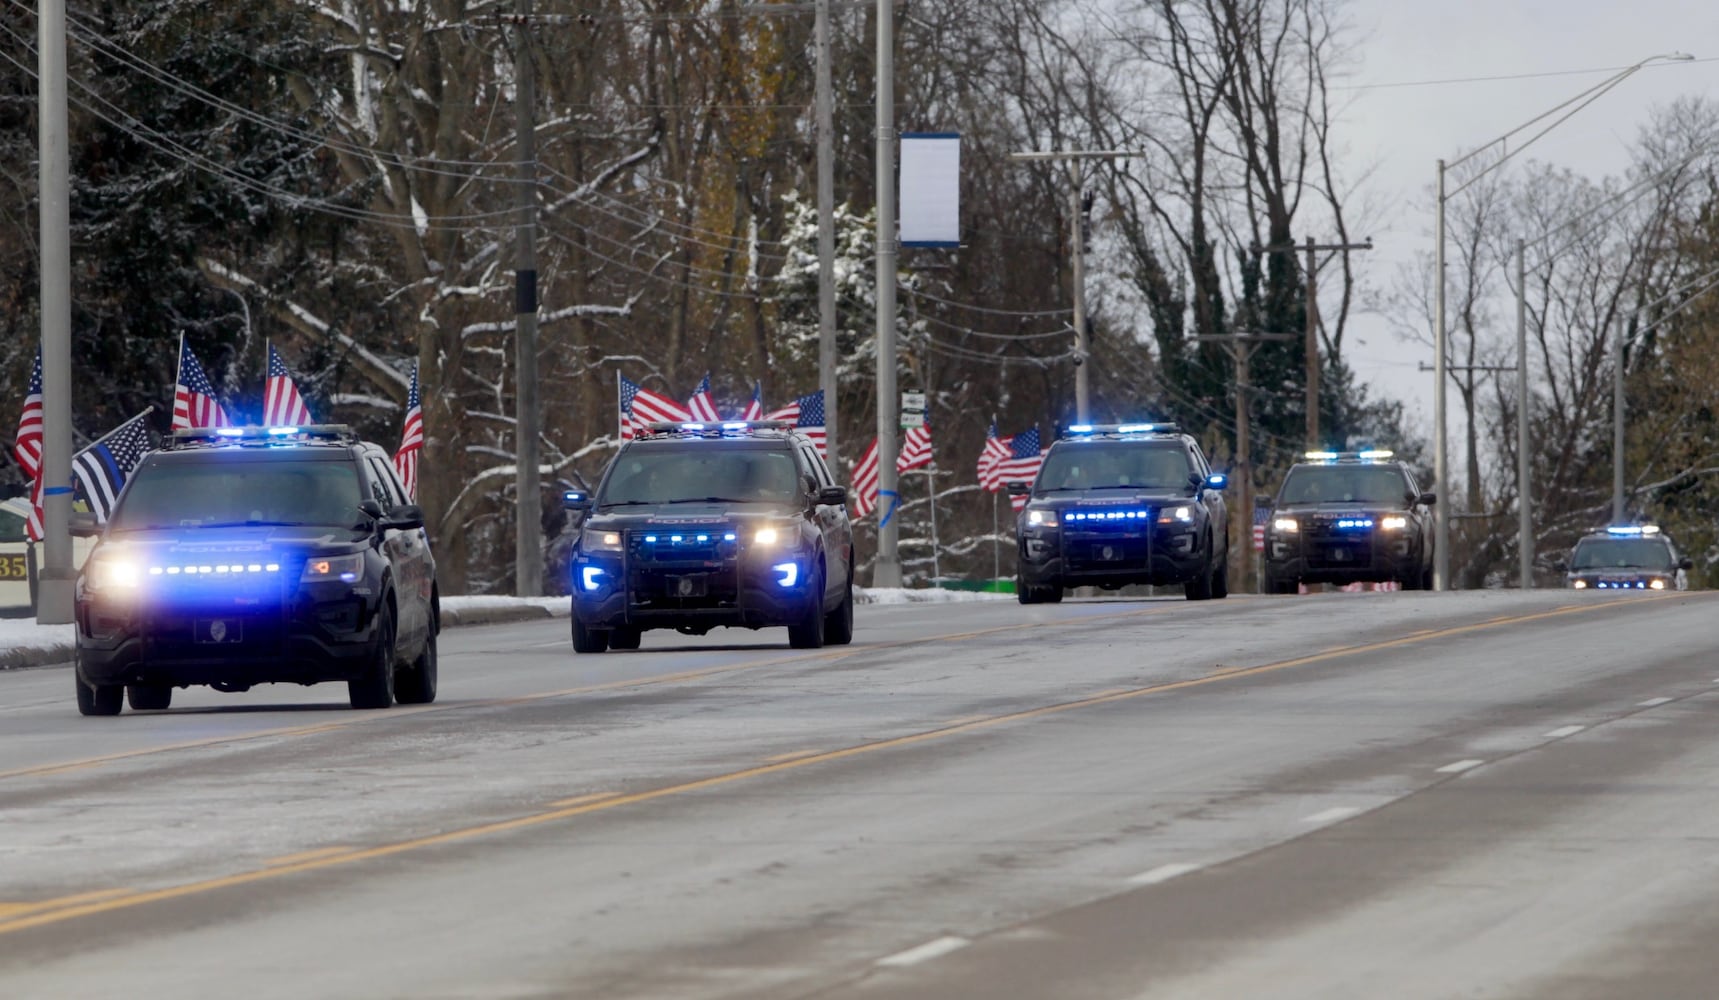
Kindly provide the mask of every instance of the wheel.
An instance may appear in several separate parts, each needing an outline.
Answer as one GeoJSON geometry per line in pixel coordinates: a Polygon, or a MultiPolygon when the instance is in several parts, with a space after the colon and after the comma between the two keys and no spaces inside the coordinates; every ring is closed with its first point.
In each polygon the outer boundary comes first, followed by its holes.
{"type": "Polygon", "coordinates": [[[1228,587],[1228,568],[1227,559],[1220,563],[1213,574],[1211,584],[1211,596],[1215,599],[1227,598],[1229,592],[1228,587]]]}
{"type": "Polygon", "coordinates": [[[788,626],[790,647],[800,649],[820,649],[825,643],[825,625],[826,617],[823,607],[823,574],[820,568],[810,582],[807,607],[800,622],[788,626]]]}
{"type": "Polygon", "coordinates": [[[426,704],[434,702],[437,696],[438,676],[438,660],[437,637],[433,627],[427,633],[424,646],[418,657],[403,671],[399,672],[395,681],[395,698],[401,704],[426,704]]]}
{"type": "Polygon", "coordinates": [[[610,635],[608,630],[596,629],[585,626],[575,610],[572,616],[572,643],[576,653],[587,654],[602,653],[608,648],[610,635]]]}
{"type": "Polygon", "coordinates": [[[79,711],[83,716],[116,716],[122,711],[125,695],[123,686],[114,685],[94,686],[87,683],[83,678],[79,670],[74,669],[74,680],[79,711]]]}
{"type": "Polygon", "coordinates": [[[1215,571],[1212,565],[1212,550],[1209,538],[1205,546],[1206,557],[1204,567],[1185,583],[1185,597],[1191,601],[1201,601],[1210,599],[1213,595],[1213,583],[1215,571]]]}
{"type": "Polygon", "coordinates": [[[1423,568],[1421,576],[1421,585],[1420,589],[1430,591],[1434,589],[1434,572],[1433,567],[1430,563],[1423,568]]]}
{"type": "Polygon", "coordinates": [[[615,650],[637,650],[641,645],[642,629],[622,626],[609,630],[608,648],[615,650]]]}
{"type": "Polygon", "coordinates": [[[164,710],[170,707],[173,691],[171,685],[134,684],[126,687],[126,694],[130,707],[134,710],[164,710]]]}
{"type": "Polygon", "coordinates": [[[1017,599],[1021,604],[1060,603],[1063,597],[1063,589],[1060,584],[1054,583],[1043,585],[1028,585],[1021,578],[1017,577],[1016,584],[1017,599]]]}
{"type": "Polygon", "coordinates": [[[348,682],[350,704],[353,709],[387,709],[395,702],[395,655],[396,641],[394,615],[389,605],[384,603],[378,614],[376,646],[371,655],[371,661],[361,676],[348,682]]]}
{"type": "Polygon", "coordinates": [[[1296,594],[1299,590],[1298,580],[1281,578],[1268,573],[1265,577],[1264,584],[1264,591],[1269,594],[1296,594]]]}
{"type": "Polygon", "coordinates": [[[836,609],[826,616],[824,627],[826,643],[832,645],[845,645],[851,643],[853,632],[854,600],[851,575],[847,582],[842,600],[836,609]]]}

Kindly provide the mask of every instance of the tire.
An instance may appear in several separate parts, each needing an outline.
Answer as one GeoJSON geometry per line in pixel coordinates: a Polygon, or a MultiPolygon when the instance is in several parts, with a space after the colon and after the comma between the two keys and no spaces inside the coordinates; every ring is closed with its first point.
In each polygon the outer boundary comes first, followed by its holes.
{"type": "Polygon", "coordinates": [[[851,642],[853,634],[854,602],[851,574],[847,582],[842,600],[836,609],[826,616],[824,627],[826,645],[846,645],[851,642]]]}
{"type": "Polygon", "coordinates": [[[81,716],[116,716],[121,713],[125,698],[125,690],[123,686],[115,685],[92,686],[83,679],[80,671],[74,668],[74,681],[76,689],[77,703],[81,716]]]}
{"type": "Polygon", "coordinates": [[[637,628],[623,626],[609,630],[608,647],[613,650],[637,650],[641,646],[642,630],[637,628]]]}
{"type": "Polygon", "coordinates": [[[1421,585],[1420,589],[1430,591],[1434,589],[1434,570],[1432,564],[1430,563],[1423,568],[1421,576],[1421,585]]]}
{"type": "Polygon", "coordinates": [[[126,686],[126,695],[130,708],[137,711],[162,710],[169,708],[174,690],[170,685],[135,684],[126,686]]]}
{"type": "Polygon", "coordinates": [[[1281,578],[1268,574],[1265,578],[1265,590],[1267,594],[1288,595],[1298,594],[1299,584],[1298,580],[1281,578]]]}
{"type": "Polygon", "coordinates": [[[575,611],[572,615],[572,640],[574,651],[581,654],[595,654],[604,652],[608,649],[610,634],[608,630],[597,629],[586,627],[575,611]]]}
{"type": "Polygon", "coordinates": [[[1228,571],[1227,558],[1219,564],[1212,577],[1211,588],[1211,597],[1215,599],[1227,598],[1229,593],[1228,580],[1228,571]]]}
{"type": "Polygon", "coordinates": [[[371,654],[371,661],[360,677],[348,681],[349,699],[352,708],[358,710],[384,709],[392,707],[395,701],[395,661],[396,639],[394,615],[390,606],[384,602],[378,616],[376,647],[371,654]]]}
{"type": "Polygon", "coordinates": [[[808,605],[800,622],[788,626],[790,648],[803,649],[818,649],[825,645],[825,627],[826,615],[823,608],[823,573],[820,568],[809,586],[808,605]]]}
{"type": "Polygon", "coordinates": [[[1022,604],[1061,603],[1063,596],[1063,589],[1060,584],[1055,583],[1035,586],[1026,584],[1017,576],[1016,589],[1018,602],[1022,604]]]}
{"type": "Polygon", "coordinates": [[[1205,564],[1193,577],[1184,584],[1186,598],[1190,601],[1201,601],[1210,599],[1213,595],[1212,587],[1215,571],[1212,565],[1212,547],[1208,538],[1205,548],[1206,555],[1205,564]]]}
{"type": "Polygon", "coordinates": [[[395,697],[399,704],[427,704],[435,702],[438,685],[438,656],[436,632],[433,627],[427,633],[424,646],[418,657],[404,670],[397,674],[395,682],[395,697]]]}

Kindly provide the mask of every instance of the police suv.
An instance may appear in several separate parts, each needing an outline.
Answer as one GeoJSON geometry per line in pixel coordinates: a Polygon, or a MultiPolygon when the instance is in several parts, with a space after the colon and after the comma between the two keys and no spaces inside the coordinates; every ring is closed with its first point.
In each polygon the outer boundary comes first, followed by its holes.
{"type": "Polygon", "coordinates": [[[1573,589],[1623,590],[1687,590],[1687,571],[1693,568],[1693,560],[1680,555],[1668,536],[1655,525],[1612,525],[1584,536],[1577,543],[1567,562],[1566,583],[1573,589]]]}
{"type": "Polygon", "coordinates": [[[659,423],[623,446],[592,495],[570,490],[563,498],[568,510],[585,514],[571,559],[572,645],[579,654],[638,648],[645,629],[672,629],[701,636],[715,626],[762,627],[787,626],[790,646],[804,649],[851,642],[853,624],[853,537],[846,506],[847,490],[835,482],[812,441],[784,421],[731,421],[716,423],[659,423]]]}
{"type": "Polygon", "coordinates": [[[1227,597],[1228,516],[1223,494],[1228,478],[1211,470],[1197,443],[1171,423],[1141,423],[1112,425],[1073,425],[1049,450],[1033,483],[1008,482],[1009,494],[1029,498],[1017,518],[1018,551],[1017,598],[1023,604],[1060,601],[1065,588],[1092,585],[1112,590],[1128,584],[1183,584],[1189,601],[1227,597]]]}
{"type": "Polygon", "coordinates": [[[1411,469],[1385,449],[1346,453],[1314,451],[1290,469],[1277,495],[1265,535],[1264,586],[1268,593],[1296,593],[1300,583],[1398,582],[1406,590],[1431,589],[1434,559],[1432,506],[1436,495],[1421,490],[1411,469]]]}
{"type": "Polygon", "coordinates": [[[74,533],[101,535],[76,584],[76,695],[84,715],[118,715],[124,695],[134,709],[166,709],[175,688],[195,684],[235,693],[259,684],[345,681],[353,708],[386,708],[395,703],[427,703],[436,699],[439,602],[433,561],[419,506],[409,503],[385,450],[360,440],[346,426],[199,429],[178,432],[134,469],[104,529],[88,514],[74,514],[74,533]]]}

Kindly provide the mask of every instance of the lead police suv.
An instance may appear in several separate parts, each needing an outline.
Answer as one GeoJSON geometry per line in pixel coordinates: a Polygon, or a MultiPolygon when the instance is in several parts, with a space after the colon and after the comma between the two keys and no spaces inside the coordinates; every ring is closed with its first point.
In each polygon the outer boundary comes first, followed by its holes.
{"type": "Polygon", "coordinates": [[[850,642],[853,623],[853,538],[846,507],[847,489],[835,484],[814,443],[782,421],[733,421],[724,423],[654,424],[649,432],[626,444],[608,468],[593,498],[575,490],[563,498],[569,511],[587,512],[571,560],[573,647],[580,654],[639,647],[643,630],[669,628],[700,636],[716,626],[787,626],[790,644],[797,649],[850,642]]]}
{"type": "Polygon", "coordinates": [[[1189,601],[1227,597],[1227,509],[1222,493],[1227,477],[1211,471],[1197,443],[1172,424],[1075,425],[1047,451],[1033,484],[1008,483],[1010,495],[1029,497],[1018,518],[1019,555],[1016,598],[1023,604],[1061,601],[1064,588],[1092,585],[1113,589],[1129,584],[1183,584],[1189,601]]]}
{"type": "MultiPolygon", "coordinates": [[[[76,690],[79,709],[84,715],[116,715],[127,696],[133,709],[166,709],[175,687],[199,684],[234,693],[260,683],[345,681],[353,708],[387,708],[393,703],[428,703],[436,698],[439,610],[434,567],[419,507],[409,503],[385,451],[342,426],[208,429],[177,432],[164,449],[146,455],[131,476],[76,584],[76,690]]],[[[73,525],[81,534],[97,530],[92,520],[73,525]]]]}

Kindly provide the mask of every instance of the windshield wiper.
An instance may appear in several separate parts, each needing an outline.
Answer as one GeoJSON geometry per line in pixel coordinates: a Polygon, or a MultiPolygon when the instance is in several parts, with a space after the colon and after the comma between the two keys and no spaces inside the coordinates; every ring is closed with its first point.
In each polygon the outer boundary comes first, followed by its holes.
{"type": "Polygon", "coordinates": [[[749,499],[712,496],[704,497],[688,497],[662,501],[666,504],[695,503],[741,503],[764,502],[782,502],[776,498],[757,498],[749,499]]]}
{"type": "Polygon", "coordinates": [[[254,519],[210,522],[182,525],[182,527],[203,529],[208,528],[279,526],[305,526],[310,522],[277,520],[254,519]]]}

